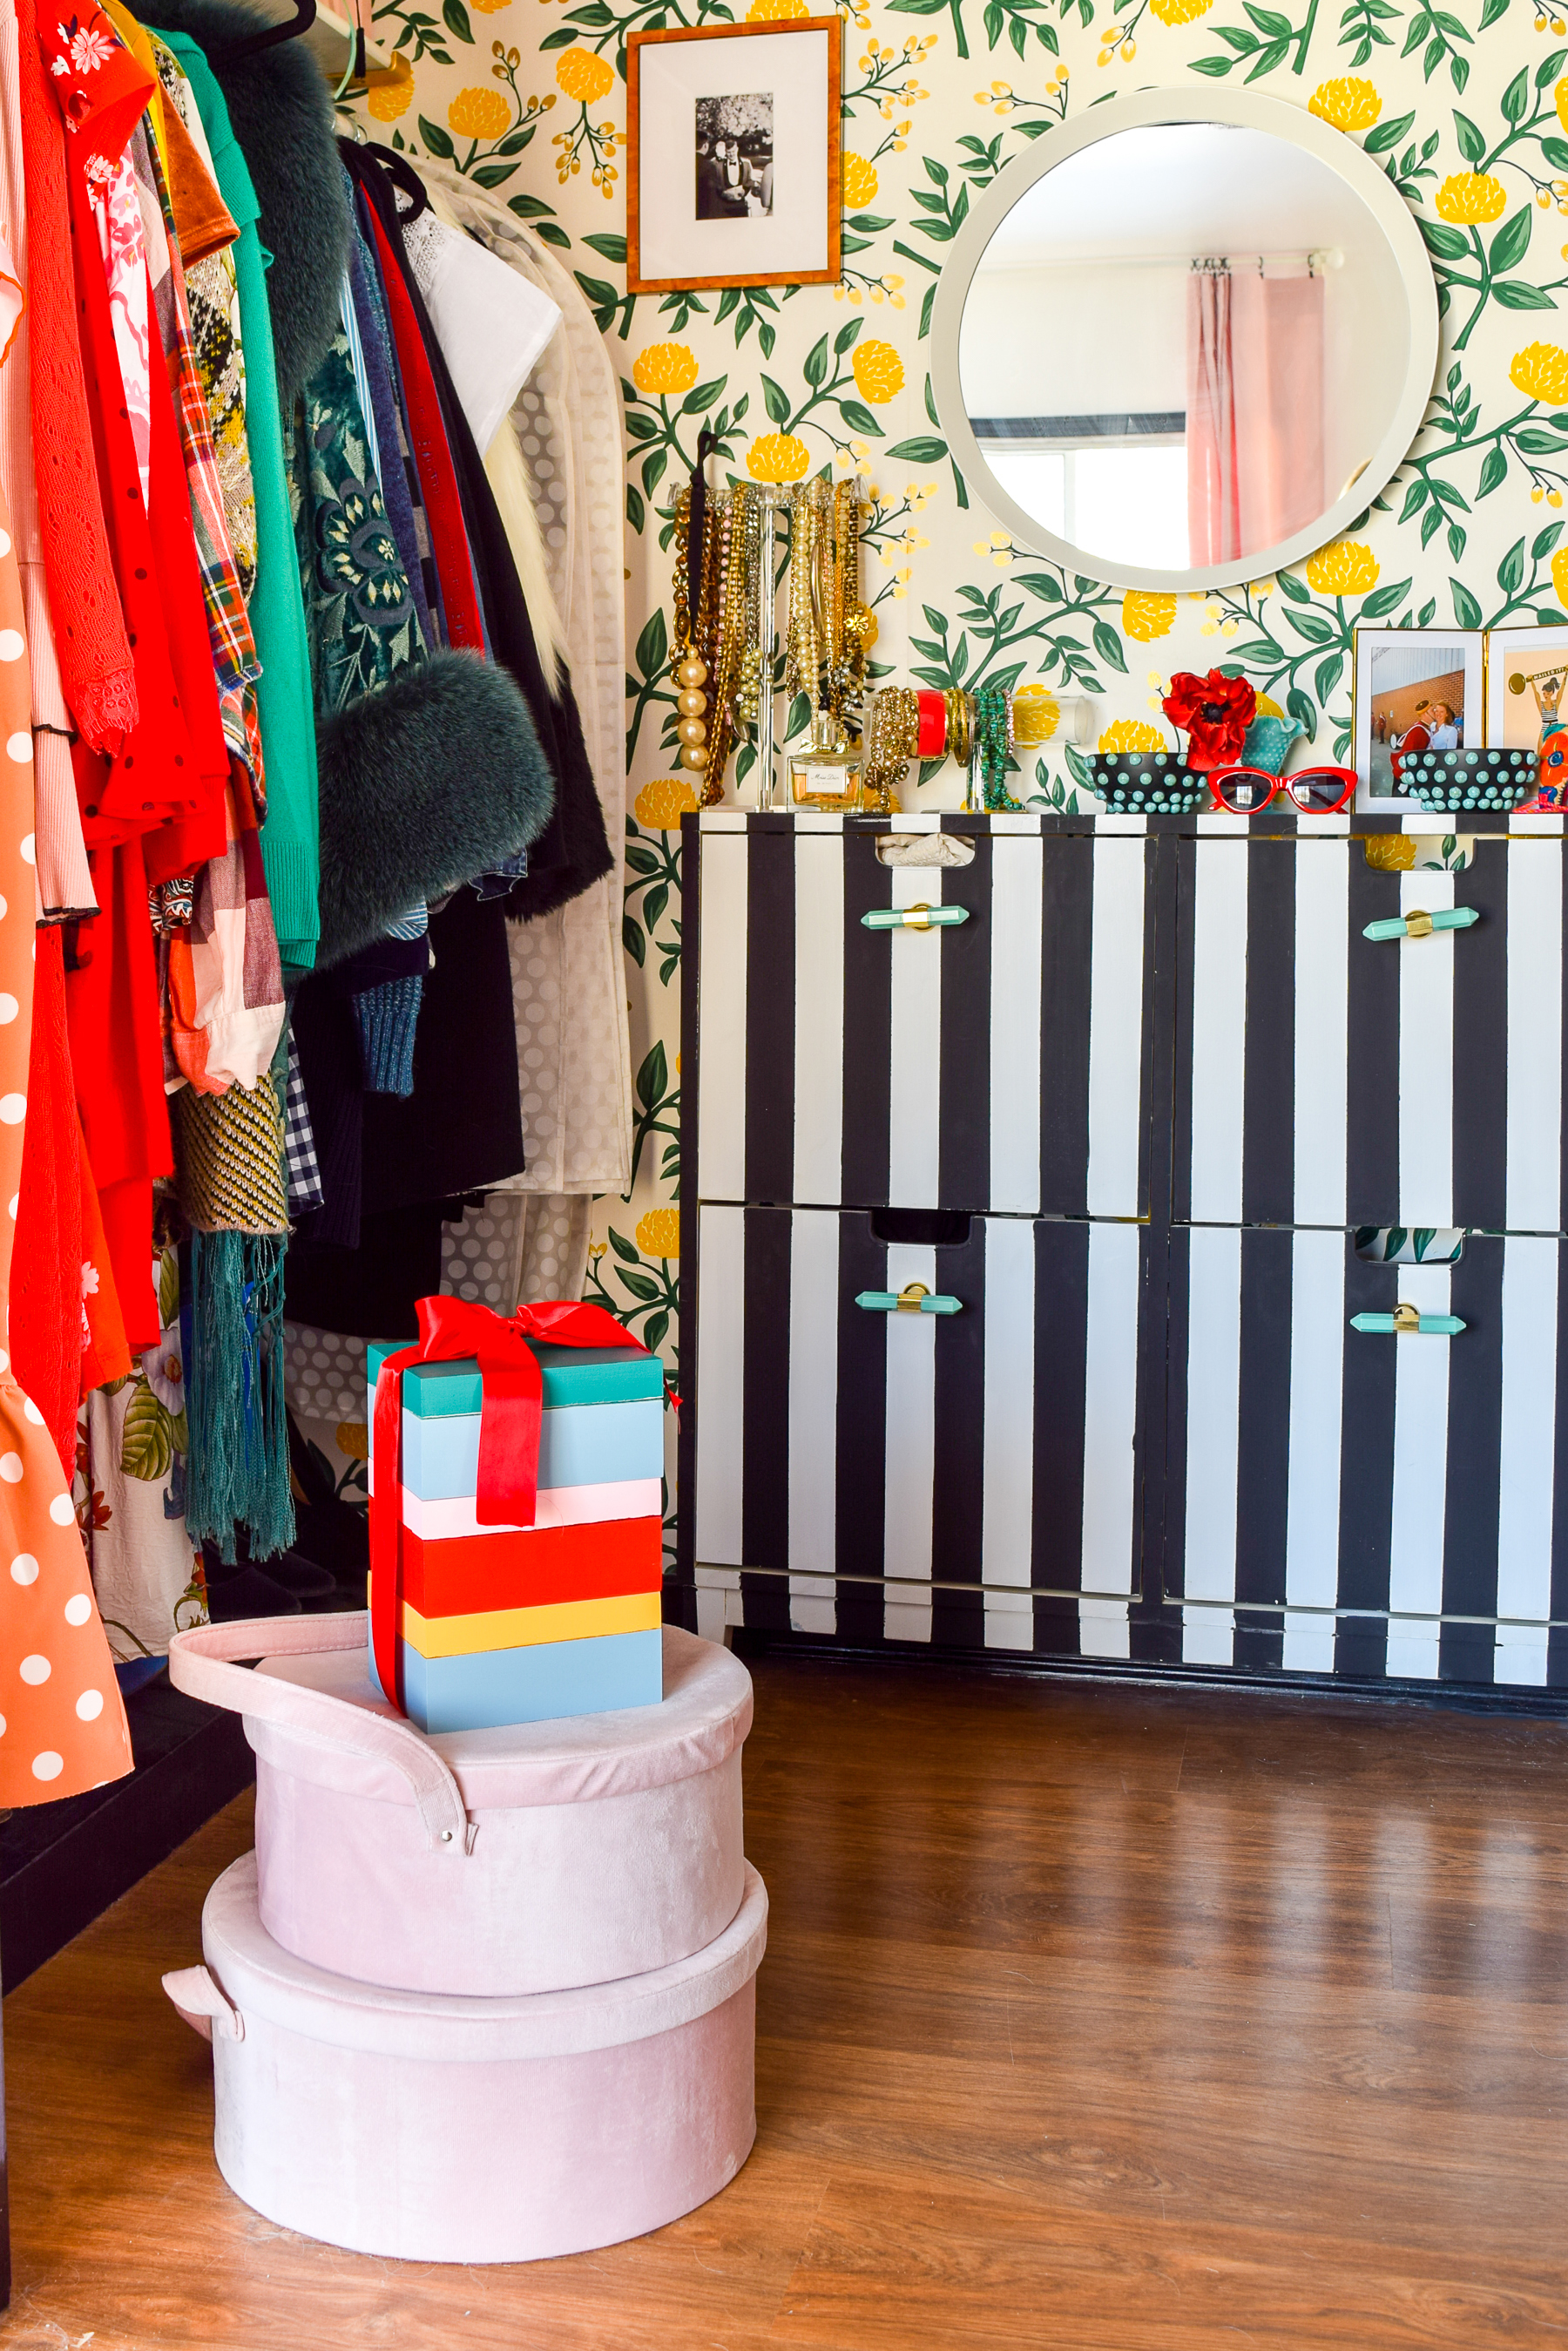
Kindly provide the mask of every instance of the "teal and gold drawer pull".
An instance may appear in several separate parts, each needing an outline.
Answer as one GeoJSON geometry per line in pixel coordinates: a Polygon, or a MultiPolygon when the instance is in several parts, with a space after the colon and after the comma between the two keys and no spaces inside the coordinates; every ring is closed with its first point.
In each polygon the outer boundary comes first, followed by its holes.
{"type": "Polygon", "coordinates": [[[1480,919],[1480,910],[1474,907],[1459,907],[1429,913],[1423,910],[1413,910],[1407,915],[1374,921],[1364,927],[1364,935],[1368,940],[1382,941],[1421,938],[1438,931],[1452,931],[1470,927],[1480,919]]]}
{"type": "Polygon", "coordinates": [[[970,919],[970,910],[962,905],[950,904],[932,905],[921,904],[905,909],[881,908],[870,910],[860,917],[863,926],[876,931],[905,928],[925,931],[932,927],[944,927],[961,925],[970,919]]]}
{"type": "Polygon", "coordinates": [[[899,1292],[867,1290],[857,1294],[856,1303],[865,1311],[891,1312],[898,1311],[943,1315],[953,1315],[962,1311],[962,1302],[957,1297],[930,1293],[923,1284],[916,1282],[908,1285],[899,1292]]]}
{"type": "Polygon", "coordinates": [[[1446,1314],[1424,1314],[1408,1302],[1400,1302],[1392,1312],[1363,1312],[1351,1317],[1351,1326],[1360,1332],[1382,1335],[1425,1335],[1457,1336],[1466,1330],[1467,1324],[1459,1318],[1446,1314]]]}

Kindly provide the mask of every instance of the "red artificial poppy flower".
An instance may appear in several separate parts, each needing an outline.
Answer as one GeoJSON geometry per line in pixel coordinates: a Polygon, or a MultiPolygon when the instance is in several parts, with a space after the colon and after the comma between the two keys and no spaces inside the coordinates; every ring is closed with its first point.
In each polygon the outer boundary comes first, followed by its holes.
{"type": "Polygon", "coordinates": [[[1187,766],[1197,771],[1208,772],[1237,762],[1256,709],[1256,691],[1244,677],[1230,677],[1214,668],[1203,678],[1189,672],[1176,674],[1161,705],[1167,716],[1188,735],[1187,766]]]}

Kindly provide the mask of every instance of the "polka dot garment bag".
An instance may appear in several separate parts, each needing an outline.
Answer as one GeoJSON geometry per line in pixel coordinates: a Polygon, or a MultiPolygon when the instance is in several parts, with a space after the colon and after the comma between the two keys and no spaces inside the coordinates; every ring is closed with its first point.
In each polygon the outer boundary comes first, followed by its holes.
{"type": "MultiPolygon", "coordinates": [[[[8,1344],[0,1348],[0,1804],[14,1807],[87,1790],[132,1769],[129,1732],[106,1637],[92,1593],[84,1549],[65,1471],[39,1410],[15,1380],[8,1344]]],[[[23,1155],[34,987],[34,779],[30,690],[22,590],[5,500],[0,496],[0,1311],[9,1341],[8,1300],[23,1155]]],[[[0,248],[0,328],[9,347],[22,302],[8,255],[0,248]]]]}

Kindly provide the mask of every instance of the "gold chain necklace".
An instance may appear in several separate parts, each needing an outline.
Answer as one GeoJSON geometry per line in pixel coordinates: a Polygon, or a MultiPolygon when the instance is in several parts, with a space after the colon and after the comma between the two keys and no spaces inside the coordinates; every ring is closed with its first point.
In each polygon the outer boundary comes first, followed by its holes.
{"type": "Polygon", "coordinates": [[[815,712],[819,698],[821,654],[814,579],[819,559],[821,517],[812,484],[801,484],[794,491],[791,501],[789,612],[784,677],[786,692],[806,695],[815,712]]]}
{"type": "Polygon", "coordinates": [[[867,809],[876,813],[897,813],[899,807],[896,789],[907,775],[909,761],[916,756],[919,736],[919,703],[916,692],[910,688],[883,687],[871,696],[866,719],[864,783],[867,809]]]}

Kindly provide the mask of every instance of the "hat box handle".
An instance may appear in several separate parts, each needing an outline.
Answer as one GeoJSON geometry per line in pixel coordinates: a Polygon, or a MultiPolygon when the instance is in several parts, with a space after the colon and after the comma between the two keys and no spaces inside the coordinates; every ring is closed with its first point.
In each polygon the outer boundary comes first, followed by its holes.
{"type": "Polygon", "coordinates": [[[236,1659],[317,1654],[357,1648],[368,1654],[369,1619],[366,1613],[252,1620],[195,1627],[178,1633],[170,1644],[170,1681],[191,1696],[249,1717],[267,1720],[310,1740],[389,1765],[408,1782],[430,1846],[460,1855],[472,1853],[476,1827],[468,1820],[457,1780],[444,1760],[415,1727],[404,1720],[369,1713],[327,1693],[257,1673],[233,1662],[236,1659]]]}

